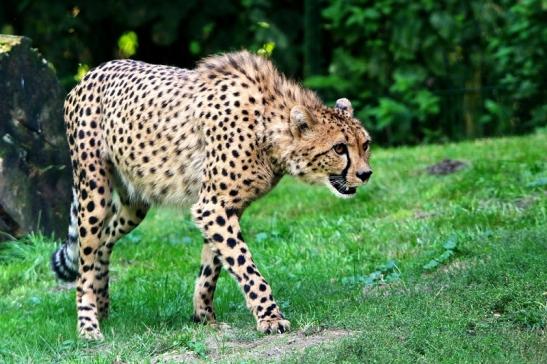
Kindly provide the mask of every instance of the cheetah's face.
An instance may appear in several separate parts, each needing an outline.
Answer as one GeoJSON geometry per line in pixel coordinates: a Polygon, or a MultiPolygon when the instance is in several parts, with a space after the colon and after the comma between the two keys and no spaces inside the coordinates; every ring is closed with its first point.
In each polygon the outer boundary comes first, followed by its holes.
{"type": "Polygon", "coordinates": [[[346,198],[354,196],[358,187],[366,183],[372,174],[369,164],[371,138],[358,120],[354,118],[351,103],[346,99],[339,99],[334,108],[325,108],[321,110],[310,110],[298,105],[292,108],[290,118],[293,137],[293,147],[289,164],[291,174],[295,175],[310,183],[325,184],[337,197],[346,198]]]}

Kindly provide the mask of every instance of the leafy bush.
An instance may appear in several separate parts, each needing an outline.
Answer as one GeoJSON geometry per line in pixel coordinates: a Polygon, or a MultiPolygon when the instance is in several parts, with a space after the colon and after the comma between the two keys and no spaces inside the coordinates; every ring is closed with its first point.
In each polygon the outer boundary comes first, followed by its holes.
{"type": "Polygon", "coordinates": [[[411,143],[529,131],[547,121],[547,107],[545,101],[545,65],[547,30],[544,25],[545,5],[540,0],[510,1],[472,1],[464,2],[453,0],[439,2],[424,0],[410,2],[399,0],[331,0],[329,6],[322,12],[335,44],[327,76],[307,79],[308,85],[320,88],[327,97],[334,99],[335,95],[342,93],[354,98],[359,115],[370,128],[377,139],[394,144],[411,143]],[[352,82],[338,82],[342,79],[352,82]]]}
{"type": "Polygon", "coordinates": [[[381,144],[434,142],[484,136],[528,132],[547,123],[546,81],[547,31],[545,24],[547,4],[544,0],[435,1],[431,0],[306,0],[302,2],[263,0],[220,1],[206,0],[160,0],[156,1],[130,0],[68,3],[62,0],[38,1],[5,0],[0,3],[0,32],[23,34],[32,38],[35,45],[55,67],[64,86],[68,89],[90,68],[112,58],[133,57],[150,62],[192,67],[195,61],[209,54],[245,48],[271,56],[283,71],[292,77],[305,78],[305,85],[317,89],[329,103],[342,96],[352,99],[357,114],[381,144]]]}
{"type": "Polygon", "coordinates": [[[547,16],[547,2],[536,0],[524,0],[517,2],[505,1],[506,5],[510,6],[501,19],[499,32],[493,35],[488,44],[488,51],[492,54],[493,60],[492,64],[494,77],[499,80],[499,84],[506,92],[507,97],[503,97],[496,101],[487,100],[489,113],[485,115],[485,122],[511,123],[519,131],[525,131],[537,126],[545,125],[547,121],[547,110],[546,83],[547,65],[545,59],[547,55],[547,27],[545,27],[547,16]]]}

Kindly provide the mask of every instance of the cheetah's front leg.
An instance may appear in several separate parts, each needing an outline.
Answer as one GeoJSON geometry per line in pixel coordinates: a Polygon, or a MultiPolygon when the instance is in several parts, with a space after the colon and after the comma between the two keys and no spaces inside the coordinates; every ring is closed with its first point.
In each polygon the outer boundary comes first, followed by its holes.
{"type": "Polygon", "coordinates": [[[206,242],[215,253],[219,256],[223,266],[237,281],[245,297],[246,303],[257,321],[257,330],[266,333],[282,333],[290,329],[290,324],[283,316],[273,298],[271,288],[258,270],[253,260],[249,249],[240,232],[239,217],[230,210],[213,203],[206,204],[198,203],[193,209],[193,215],[197,225],[202,229],[206,242]]]}

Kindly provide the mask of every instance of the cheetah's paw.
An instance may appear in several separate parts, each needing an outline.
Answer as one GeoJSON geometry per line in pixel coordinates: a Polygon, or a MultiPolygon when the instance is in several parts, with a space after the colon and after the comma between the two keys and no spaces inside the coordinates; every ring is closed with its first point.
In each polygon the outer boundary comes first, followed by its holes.
{"type": "Polygon", "coordinates": [[[290,321],[280,318],[269,318],[267,319],[262,319],[258,321],[257,326],[257,331],[268,334],[282,333],[286,332],[290,330],[290,321]]]}
{"type": "Polygon", "coordinates": [[[86,327],[81,327],[79,330],[79,337],[84,340],[95,341],[101,341],[105,338],[104,337],[100,331],[99,328],[95,328],[91,326],[84,326],[86,327]]]}
{"type": "Polygon", "coordinates": [[[216,318],[214,312],[209,308],[210,309],[199,310],[194,312],[192,319],[194,322],[212,325],[216,324],[216,318]]]}

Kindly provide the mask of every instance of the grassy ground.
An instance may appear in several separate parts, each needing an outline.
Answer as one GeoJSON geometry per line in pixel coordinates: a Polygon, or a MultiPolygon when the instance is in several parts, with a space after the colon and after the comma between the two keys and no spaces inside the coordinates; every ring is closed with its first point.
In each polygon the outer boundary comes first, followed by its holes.
{"type": "Polygon", "coordinates": [[[337,200],[324,188],[307,186],[287,178],[273,192],[253,205],[244,215],[242,227],[259,267],[271,283],[278,302],[300,337],[312,337],[318,342],[301,351],[285,341],[277,355],[265,354],[262,343],[273,342],[254,332],[255,324],[235,283],[223,272],[215,300],[218,319],[233,326],[228,335],[190,322],[193,282],[198,270],[201,238],[185,212],[155,210],[137,230],[121,241],[113,252],[112,315],[102,326],[106,339],[103,343],[84,343],[76,340],[74,291],[56,283],[47,265],[54,246],[50,240],[35,236],[27,241],[0,245],[0,362],[140,362],[185,359],[176,353],[188,353],[201,360],[262,362],[279,359],[283,354],[288,361],[317,363],[344,362],[547,362],[547,224],[547,133],[540,132],[532,136],[423,147],[382,150],[375,148],[372,161],[375,173],[370,184],[351,200],[337,200]],[[467,168],[448,176],[433,176],[423,172],[425,167],[447,157],[468,162],[467,168]],[[321,334],[336,329],[350,334],[321,345],[321,334]],[[247,349],[239,353],[234,342],[247,349]],[[209,344],[214,336],[216,349],[209,344]]]}

